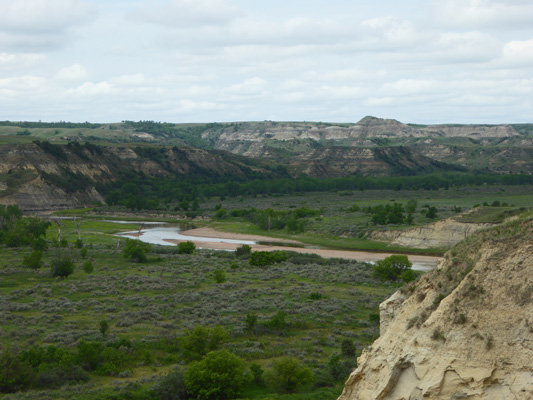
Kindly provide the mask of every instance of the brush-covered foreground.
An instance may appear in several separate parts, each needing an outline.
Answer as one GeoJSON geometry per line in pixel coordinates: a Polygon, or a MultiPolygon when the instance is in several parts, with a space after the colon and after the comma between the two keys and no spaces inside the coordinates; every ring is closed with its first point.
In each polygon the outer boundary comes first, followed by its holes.
{"type": "MultiPolygon", "coordinates": [[[[395,286],[381,283],[373,279],[369,265],[343,260],[325,260],[315,256],[290,253],[287,261],[264,267],[252,267],[246,258],[237,258],[233,252],[196,251],[193,255],[178,254],[175,247],[152,247],[146,263],[133,263],[125,259],[116,239],[102,233],[125,228],[124,226],[100,222],[86,222],[81,225],[82,243],[74,244],[78,236],[73,221],[65,221],[62,228],[63,245],[52,242],[58,227],[50,227],[47,234],[48,249],[43,251],[42,268],[28,268],[24,260],[33,250],[29,247],[0,247],[0,286],[0,368],[13,374],[18,371],[23,376],[11,383],[16,393],[0,395],[7,399],[176,399],[161,389],[178,367],[185,371],[212,350],[225,350],[242,359],[245,379],[238,398],[247,399],[333,399],[339,395],[346,377],[356,365],[356,355],[377,337],[379,329],[378,305],[395,290],[395,286]],[[286,357],[298,360],[300,367],[311,371],[314,380],[304,380],[291,394],[277,394],[271,368],[286,357]],[[74,272],[66,278],[52,277],[50,265],[66,256],[74,261],[74,272]]],[[[10,377],[7,373],[0,381],[2,388],[8,387],[10,377]]]]}

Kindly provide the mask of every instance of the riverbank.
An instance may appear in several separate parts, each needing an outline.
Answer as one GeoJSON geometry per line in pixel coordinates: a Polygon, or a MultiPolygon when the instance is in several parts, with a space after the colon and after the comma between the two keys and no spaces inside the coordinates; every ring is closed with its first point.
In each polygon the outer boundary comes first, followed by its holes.
{"type": "MultiPolygon", "coordinates": [[[[316,254],[326,258],[340,258],[356,260],[364,262],[376,262],[396,253],[378,253],[361,251],[339,250],[296,247],[303,244],[299,242],[256,235],[241,234],[218,231],[212,228],[202,227],[180,232],[184,235],[192,237],[207,237],[221,239],[243,240],[257,242],[264,242],[273,243],[272,245],[258,244],[249,244],[253,251],[268,251],[285,250],[309,254],[316,254]],[[288,242],[296,245],[295,247],[287,246],[288,242]],[[275,243],[283,243],[284,245],[275,245],[275,243]]],[[[436,267],[440,259],[439,257],[419,255],[409,255],[409,259],[413,264],[413,269],[426,271],[436,267]]],[[[207,249],[224,250],[231,251],[241,246],[239,243],[229,243],[198,241],[193,240],[197,247],[207,249]]],[[[167,242],[177,244],[181,240],[176,240],[168,239],[167,242]]]]}

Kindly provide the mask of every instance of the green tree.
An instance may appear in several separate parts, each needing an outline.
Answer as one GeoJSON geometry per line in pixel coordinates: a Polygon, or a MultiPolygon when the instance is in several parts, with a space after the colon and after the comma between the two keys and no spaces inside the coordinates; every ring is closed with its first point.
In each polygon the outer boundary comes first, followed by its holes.
{"type": "Polygon", "coordinates": [[[313,374],[307,367],[303,366],[298,359],[291,357],[286,357],[273,361],[273,367],[265,372],[265,379],[268,385],[274,388],[279,393],[294,393],[298,387],[313,380],[313,374]]]}
{"type": "Polygon", "coordinates": [[[11,352],[7,349],[4,349],[0,355],[0,393],[11,393],[28,388],[28,387],[33,379],[33,371],[30,365],[26,362],[20,361],[17,355],[11,352]]]}
{"type": "Polygon", "coordinates": [[[353,341],[349,339],[344,339],[341,343],[341,348],[342,356],[345,357],[355,357],[356,349],[356,348],[353,341]]]}
{"type": "Polygon", "coordinates": [[[437,208],[432,206],[433,207],[429,207],[426,213],[426,218],[431,219],[435,219],[438,217],[437,212],[437,208]]]}
{"type": "Polygon", "coordinates": [[[406,212],[410,213],[414,213],[416,210],[418,204],[417,200],[413,199],[409,199],[407,203],[405,208],[406,212]]]}
{"type": "Polygon", "coordinates": [[[181,254],[193,254],[196,248],[196,245],[191,241],[186,241],[184,242],[180,242],[178,245],[178,253],[181,254]]]}
{"type": "Polygon", "coordinates": [[[147,257],[146,253],[150,251],[151,247],[150,245],[139,240],[126,239],[125,245],[122,253],[124,258],[130,261],[135,262],[142,263],[147,261],[147,257]]]}
{"type": "Polygon", "coordinates": [[[229,334],[220,325],[210,329],[208,329],[200,325],[186,332],[183,342],[184,355],[189,359],[199,359],[210,351],[217,350],[229,338],[229,334]]]}
{"type": "Polygon", "coordinates": [[[85,261],[82,268],[85,273],[89,274],[93,272],[94,270],[94,266],[92,262],[90,261],[85,261]]]}
{"type": "Polygon", "coordinates": [[[382,280],[386,280],[395,281],[399,279],[404,271],[411,270],[412,264],[405,255],[393,255],[377,262],[376,263],[373,269],[373,276],[378,279],[382,280]]]}
{"type": "Polygon", "coordinates": [[[255,330],[258,319],[258,318],[257,314],[253,313],[248,313],[246,316],[245,322],[246,324],[245,331],[250,332],[248,333],[253,333],[255,330]]]}
{"type": "Polygon", "coordinates": [[[247,381],[244,372],[244,363],[240,358],[226,350],[219,350],[208,353],[201,361],[192,363],[185,373],[185,382],[188,393],[196,399],[203,400],[217,400],[234,399],[238,397],[247,381]]]}

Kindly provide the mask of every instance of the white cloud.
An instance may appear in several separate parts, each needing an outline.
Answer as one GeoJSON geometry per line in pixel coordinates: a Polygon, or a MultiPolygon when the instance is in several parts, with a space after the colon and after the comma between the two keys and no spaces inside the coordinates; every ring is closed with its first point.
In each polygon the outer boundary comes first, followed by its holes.
{"type": "Polygon", "coordinates": [[[530,27],[533,16],[533,5],[530,1],[496,0],[436,0],[437,8],[437,18],[439,22],[447,26],[461,27],[469,29],[484,27],[488,28],[503,27],[510,29],[515,29],[521,27],[530,27]]]}
{"type": "Polygon", "coordinates": [[[60,81],[80,81],[85,80],[88,76],[86,69],[82,65],[78,64],[74,64],[70,66],[63,68],[57,72],[55,78],[60,81]]]}
{"type": "Polygon", "coordinates": [[[0,45],[12,51],[23,52],[29,49],[35,51],[46,51],[62,47],[69,39],[67,32],[71,29],[87,23],[95,18],[98,13],[96,6],[79,0],[0,0],[0,45]]]}
{"type": "Polygon", "coordinates": [[[516,66],[533,66],[533,39],[522,41],[512,41],[505,44],[503,51],[503,58],[505,63],[510,64],[516,66]]]}
{"type": "Polygon", "coordinates": [[[155,24],[159,24],[173,28],[178,29],[216,25],[226,25],[240,15],[240,9],[230,2],[223,0],[173,0],[163,4],[152,5],[136,9],[129,14],[130,18],[155,24]]]}

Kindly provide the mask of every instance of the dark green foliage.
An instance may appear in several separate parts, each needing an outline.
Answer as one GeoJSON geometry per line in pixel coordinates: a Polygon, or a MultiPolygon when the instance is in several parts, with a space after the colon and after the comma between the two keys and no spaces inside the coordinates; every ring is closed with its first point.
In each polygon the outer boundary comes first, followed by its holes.
{"type": "Polygon", "coordinates": [[[309,369],[301,364],[300,361],[292,357],[286,357],[273,361],[273,367],[265,373],[265,379],[268,385],[274,388],[279,393],[294,393],[300,386],[313,380],[313,375],[309,369]]]}
{"type": "Polygon", "coordinates": [[[105,320],[101,320],[99,324],[99,329],[102,336],[106,337],[110,327],[108,321],[104,319],[105,320]]]}
{"type": "Polygon", "coordinates": [[[265,323],[266,327],[272,330],[279,335],[285,335],[289,325],[287,321],[287,314],[284,310],[279,310],[270,320],[265,323]]]}
{"type": "Polygon", "coordinates": [[[34,250],[29,254],[25,256],[24,255],[23,264],[25,266],[34,269],[38,269],[42,266],[42,262],[43,252],[40,250],[34,250]]]}
{"type": "Polygon", "coordinates": [[[246,325],[245,330],[247,332],[252,333],[255,331],[258,319],[258,318],[257,314],[253,313],[249,313],[246,315],[246,319],[245,321],[246,325]]]}
{"type": "Polygon", "coordinates": [[[87,247],[84,247],[80,249],[80,254],[81,258],[85,259],[88,255],[88,251],[87,247]]]}
{"type": "Polygon", "coordinates": [[[185,373],[185,381],[187,390],[195,399],[204,400],[217,400],[234,399],[238,397],[242,390],[246,381],[244,370],[244,362],[238,357],[226,350],[220,350],[208,353],[201,361],[192,363],[185,373]]]}
{"type": "Polygon", "coordinates": [[[382,280],[386,280],[395,281],[399,279],[404,271],[411,270],[412,264],[405,255],[393,255],[388,257],[383,260],[378,261],[373,268],[373,274],[375,278],[382,280]]]}
{"type": "Polygon", "coordinates": [[[25,389],[29,386],[34,378],[33,372],[28,363],[22,360],[22,361],[14,354],[5,348],[0,355],[0,393],[11,393],[25,389]]]}
{"type": "Polygon", "coordinates": [[[416,272],[411,269],[410,269],[403,271],[401,274],[401,280],[406,283],[412,282],[412,281],[416,280],[418,275],[417,276],[416,272]]]}
{"type": "Polygon", "coordinates": [[[213,274],[214,279],[216,283],[220,284],[226,282],[226,276],[223,270],[221,269],[216,269],[213,274]]]}
{"type": "Polygon", "coordinates": [[[355,357],[356,349],[356,348],[353,341],[349,339],[344,339],[341,343],[341,348],[342,356],[344,357],[348,357],[352,358],[355,357]]]}
{"type": "Polygon", "coordinates": [[[28,218],[22,218],[22,212],[17,205],[9,205],[8,207],[0,206],[0,243],[3,243],[10,247],[18,247],[32,244],[40,237],[45,235],[50,223],[39,218],[30,217],[28,218]]]}
{"type": "Polygon", "coordinates": [[[409,199],[405,207],[405,211],[408,213],[412,213],[411,214],[415,212],[418,204],[417,200],[413,199],[409,199]]]}
{"type": "Polygon", "coordinates": [[[82,267],[83,271],[89,274],[93,272],[94,272],[94,266],[92,262],[90,261],[85,261],[82,267]]]}
{"type": "Polygon", "coordinates": [[[250,255],[252,250],[250,246],[246,244],[243,244],[243,245],[237,248],[235,252],[235,255],[240,258],[246,258],[250,255]]]}
{"type": "Polygon", "coordinates": [[[71,258],[67,256],[63,256],[62,258],[53,260],[51,264],[52,276],[66,278],[74,272],[74,264],[71,258]]]}
{"type": "Polygon", "coordinates": [[[229,339],[229,335],[225,329],[220,326],[218,326],[209,329],[202,326],[197,326],[193,329],[188,331],[183,339],[183,344],[184,356],[189,359],[199,359],[210,351],[216,350],[229,339]]]}
{"type": "Polygon", "coordinates": [[[397,224],[401,224],[405,222],[405,218],[403,205],[399,203],[395,203],[392,205],[388,204],[384,205],[379,205],[372,207],[365,208],[364,211],[372,215],[372,222],[376,225],[397,224]]]}
{"type": "Polygon", "coordinates": [[[80,239],[76,239],[74,243],[74,247],[78,249],[82,249],[83,247],[83,241],[80,239]]]}
{"type": "Polygon", "coordinates": [[[353,370],[356,366],[356,360],[342,360],[340,355],[336,354],[333,354],[328,361],[328,364],[327,364],[329,372],[335,381],[345,381],[348,376],[353,370]]]}
{"type": "Polygon", "coordinates": [[[196,248],[196,245],[191,241],[186,241],[178,244],[178,253],[181,254],[193,254],[196,248]]]}
{"type": "Polygon", "coordinates": [[[155,384],[152,390],[158,400],[181,400],[190,398],[187,391],[185,383],[185,373],[183,369],[179,367],[176,367],[155,384]]]}
{"type": "Polygon", "coordinates": [[[226,209],[220,208],[222,209],[217,210],[215,214],[215,217],[218,219],[224,219],[226,217],[227,213],[226,209]]]}
{"type": "Polygon", "coordinates": [[[265,266],[283,262],[287,260],[289,257],[288,253],[284,251],[275,251],[271,252],[263,251],[257,251],[251,253],[249,260],[249,264],[253,266],[265,266]]]}
{"type": "Polygon", "coordinates": [[[307,297],[312,300],[319,300],[323,298],[324,296],[319,292],[313,292],[307,297]]]}
{"type": "Polygon", "coordinates": [[[258,364],[254,363],[250,364],[249,369],[253,379],[253,382],[257,385],[262,385],[264,382],[263,376],[264,372],[263,368],[258,364]]]}
{"type": "Polygon", "coordinates": [[[33,241],[32,246],[33,250],[37,250],[44,251],[48,249],[48,245],[46,241],[43,237],[39,237],[33,241]]]}
{"type": "Polygon", "coordinates": [[[430,207],[429,207],[425,214],[426,218],[431,219],[436,219],[437,217],[437,208],[432,206],[430,207]]]}
{"type": "Polygon", "coordinates": [[[147,257],[146,253],[150,251],[152,247],[148,244],[138,240],[126,239],[125,245],[122,253],[124,258],[128,260],[133,262],[142,263],[147,261],[147,257]]]}

